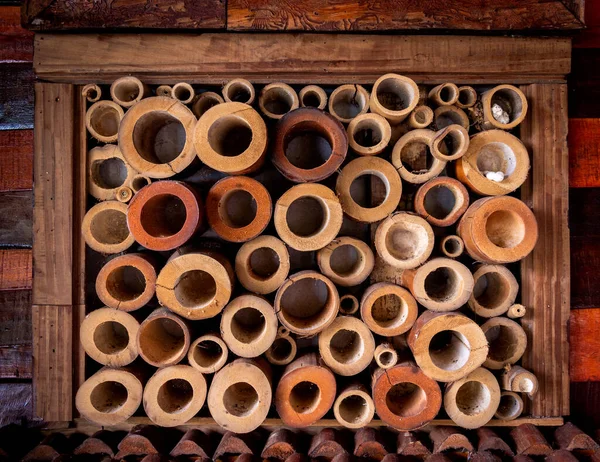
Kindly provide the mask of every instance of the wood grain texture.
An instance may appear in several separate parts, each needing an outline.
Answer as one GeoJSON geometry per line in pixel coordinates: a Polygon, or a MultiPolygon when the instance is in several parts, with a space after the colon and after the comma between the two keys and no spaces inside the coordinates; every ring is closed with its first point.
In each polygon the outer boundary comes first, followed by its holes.
{"type": "Polygon", "coordinates": [[[576,118],[596,118],[600,117],[600,106],[597,101],[600,101],[600,53],[597,49],[585,48],[573,49],[572,62],[572,69],[571,73],[568,77],[569,91],[569,117],[576,118]]]}
{"type": "Polygon", "coordinates": [[[32,385],[30,381],[26,383],[0,383],[0,426],[8,425],[10,423],[15,423],[20,424],[32,418],[32,385]]]}
{"type": "Polygon", "coordinates": [[[35,415],[47,421],[69,421],[72,417],[72,403],[73,399],[72,380],[72,306],[33,305],[32,314],[33,336],[33,361],[34,405],[35,415]]]}
{"type": "Polygon", "coordinates": [[[72,264],[73,242],[72,227],[73,181],[74,119],[74,86],[62,84],[37,83],[35,87],[36,99],[34,177],[34,270],[33,303],[40,305],[72,305],[72,264]]]}
{"type": "Polygon", "coordinates": [[[566,140],[567,134],[567,85],[548,85],[528,85],[522,88],[530,104],[530,112],[521,127],[521,138],[530,152],[532,167],[529,177],[522,188],[522,199],[532,207],[540,230],[538,243],[532,253],[521,262],[521,281],[522,303],[529,308],[521,324],[527,332],[529,347],[523,358],[523,367],[533,371],[539,379],[540,390],[533,399],[531,412],[535,416],[556,416],[569,414],[568,337],[567,326],[570,306],[568,200],[568,153],[566,140]]]}
{"type": "Polygon", "coordinates": [[[421,2],[409,0],[390,0],[374,1],[370,0],[325,2],[318,0],[304,0],[298,3],[291,0],[229,0],[227,4],[227,30],[346,31],[381,31],[419,29],[491,30],[544,30],[583,29],[583,22],[559,0],[525,0],[518,2],[511,0],[444,0],[421,2]]]}
{"type": "Polygon", "coordinates": [[[20,21],[20,8],[17,6],[5,6],[0,9],[0,63],[31,62],[33,58],[33,33],[22,28],[20,21]]]}
{"type": "Polygon", "coordinates": [[[83,2],[75,0],[26,0],[23,7],[23,22],[28,29],[37,31],[56,30],[121,28],[168,29],[225,29],[225,4],[225,0],[177,0],[102,2],[83,2]]]}
{"type": "Polygon", "coordinates": [[[10,64],[0,65],[0,130],[27,129],[33,128],[33,84],[34,76],[31,63],[23,64],[10,64]]]}
{"type": "Polygon", "coordinates": [[[569,121],[569,134],[568,138],[569,150],[569,183],[571,188],[581,188],[600,187],[600,118],[596,119],[587,119],[571,118],[569,121]]]}
{"type": "MultiPolygon", "coordinates": [[[[569,193],[571,206],[569,212],[569,222],[571,230],[571,236],[582,237],[588,238],[592,241],[597,240],[600,236],[600,188],[572,188],[569,193]]],[[[600,306],[599,302],[596,306],[600,306]]]]}
{"type": "Polygon", "coordinates": [[[600,381],[593,382],[577,382],[572,384],[571,389],[571,397],[573,414],[574,420],[581,429],[587,432],[591,435],[600,427],[600,414],[598,411],[600,408],[600,381]]]}
{"type": "Polygon", "coordinates": [[[562,38],[547,39],[502,37],[296,34],[228,34],[195,35],[137,34],[74,35],[36,34],[34,67],[38,77],[46,80],[78,83],[97,82],[109,83],[117,76],[133,73],[149,83],[185,81],[222,84],[233,77],[243,76],[254,82],[284,81],[290,83],[302,82],[321,83],[371,83],[387,71],[410,75],[418,81],[427,80],[432,83],[450,80],[467,83],[486,82],[501,82],[528,83],[542,81],[561,81],[570,69],[570,40],[562,38]]]}
{"type": "Polygon", "coordinates": [[[32,251],[29,249],[0,249],[0,290],[31,289],[32,285],[32,251]]]}
{"type": "Polygon", "coordinates": [[[11,346],[31,346],[32,341],[31,320],[31,290],[18,290],[14,291],[0,291],[0,345],[11,346]]]}
{"type": "Polygon", "coordinates": [[[0,379],[32,379],[32,349],[31,345],[18,345],[16,346],[0,346],[0,379]]]}
{"type": "MultiPolygon", "coordinates": [[[[75,114],[74,126],[76,127],[75,133],[74,148],[73,199],[73,229],[77,230],[73,235],[73,290],[74,304],[82,305],[86,303],[85,295],[86,285],[85,268],[86,243],[80,231],[87,206],[87,131],[85,121],[87,100],[82,94],[82,87],[76,87],[75,114]]],[[[85,308],[83,313],[85,317],[85,308]]]]}
{"type": "Polygon", "coordinates": [[[32,244],[33,206],[33,198],[32,191],[16,191],[0,193],[0,248],[30,248],[32,244]]]}
{"type": "Polygon", "coordinates": [[[0,132],[0,192],[23,190],[31,190],[33,186],[33,130],[5,130],[0,132]]]}
{"type": "Polygon", "coordinates": [[[570,346],[571,350],[570,375],[571,382],[600,381],[600,359],[598,352],[600,349],[600,336],[597,335],[600,330],[600,308],[592,308],[590,309],[572,310],[570,320],[570,346]]]}
{"type": "Polygon", "coordinates": [[[579,48],[600,48],[600,3],[596,1],[585,1],[585,21],[586,29],[580,32],[574,37],[573,46],[579,48]]]}

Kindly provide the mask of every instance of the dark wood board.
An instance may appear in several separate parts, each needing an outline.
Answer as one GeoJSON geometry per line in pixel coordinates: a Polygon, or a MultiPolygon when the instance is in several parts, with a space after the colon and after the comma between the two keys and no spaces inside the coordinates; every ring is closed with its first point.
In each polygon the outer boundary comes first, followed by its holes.
{"type": "Polygon", "coordinates": [[[578,49],[573,49],[572,62],[572,71],[568,78],[569,90],[569,117],[576,118],[600,118],[600,53],[597,49],[585,48],[578,49]]]}
{"type": "Polygon", "coordinates": [[[19,383],[0,383],[0,427],[12,423],[21,423],[32,419],[32,386],[31,382],[19,383]]]}
{"type": "Polygon", "coordinates": [[[570,377],[571,382],[600,381],[600,362],[598,359],[598,352],[600,349],[600,337],[597,332],[600,332],[600,308],[591,308],[587,309],[572,310],[570,321],[570,336],[569,338],[571,350],[570,377]]]}
{"type": "Polygon", "coordinates": [[[29,191],[17,191],[0,193],[0,248],[29,248],[32,246],[33,222],[33,195],[31,190],[29,191]]]}
{"type": "Polygon", "coordinates": [[[33,130],[5,130],[0,132],[0,192],[23,190],[31,190],[33,186],[33,130]]]}
{"type": "Polygon", "coordinates": [[[572,236],[582,237],[586,237],[592,240],[600,236],[600,188],[572,188],[569,193],[570,199],[569,222],[572,236]]]}
{"type": "Polygon", "coordinates": [[[19,64],[0,64],[0,130],[30,129],[33,128],[33,86],[34,76],[31,63],[23,63],[19,64]]]}
{"type": "Polygon", "coordinates": [[[20,18],[20,7],[16,6],[2,6],[0,9],[0,63],[31,62],[33,58],[33,33],[21,27],[20,18]]]}
{"type": "Polygon", "coordinates": [[[596,431],[600,426],[600,412],[597,411],[600,409],[600,382],[582,382],[580,383],[573,383],[571,389],[571,397],[573,409],[578,411],[572,417],[580,428],[586,431],[596,431]]]}
{"type": "Polygon", "coordinates": [[[0,291],[5,290],[28,289],[32,289],[32,250],[28,249],[0,249],[0,291]]]}
{"type": "Polygon", "coordinates": [[[586,118],[588,119],[571,118],[569,121],[569,134],[568,138],[570,162],[569,169],[569,183],[571,188],[583,188],[600,187],[600,118],[586,118]]]}
{"type": "Polygon", "coordinates": [[[9,346],[31,346],[32,341],[31,320],[31,290],[15,290],[11,291],[0,291],[0,345],[9,346]]]}
{"type": "Polygon", "coordinates": [[[600,306],[600,246],[598,243],[600,236],[596,235],[572,236],[571,241],[571,259],[572,263],[571,278],[571,301],[572,309],[596,307],[600,306]]]}
{"type": "Polygon", "coordinates": [[[31,345],[18,345],[16,346],[0,346],[0,379],[32,379],[32,350],[31,345]]]}
{"type": "Polygon", "coordinates": [[[589,0],[585,2],[585,21],[586,29],[578,33],[574,38],[573,46],[579,48],[600,48],[600,3],[593,0],[589,0]]]}

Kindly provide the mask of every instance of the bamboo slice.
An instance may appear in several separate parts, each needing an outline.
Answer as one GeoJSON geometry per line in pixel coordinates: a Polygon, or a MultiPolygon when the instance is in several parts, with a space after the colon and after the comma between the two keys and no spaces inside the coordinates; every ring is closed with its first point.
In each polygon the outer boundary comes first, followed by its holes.
{"type": "Polygon", "coordinates": [[[230,431],[225,432],[218,445],[213,455],[213,460],[223,460],[225,456],[230,455],[234,456],[251,455],[255,455],[257,452],[257,442],[254,434],[247,435],[241,434],[236,434],[230,431]]]}
{"type": "Polygon", "coordinates": [[[134,194],[131,188],[127,186],[122,186],[116,189],[116,199],[120,202],[124,203],[128,203],[130,201],[134,194]]]}
{"type": "Polygon", "coordinates": [[[188,361],[190,365],[199,371],[204,374],[211,374],[216,372],[224,366],[228,358],[228,350],[227,346],[219,334],[209,333],[198,337],[190,346],[188,353],[188,361]]]}
{"type": "Polygon", "coordinates": [[[358,239],[350,237],[338,237],[322,249],[317,252],[317,262],[322,273],[331,279],[335,284],[347,287],[359,285],[368,278],[374,266],[374,256],[372,250],[366,243],[358,239]]]}
{"type": "Polygon", "coordinates": [[[360,305],[358,300],[355,295],[350,294],[346,294],[340,297],[340,308],[339,310],[341,314],[346,315],[354,315],[359,309],[360,305]]]}
{"type": "Polygon", "coordinates": [[[342,123],[347,124],[351,122],[356,117],[367,112],[369,107],[370,96],[368,91],[360,85],[356,84],[346,84],[338,87],[332,92],[329,98],[328,108],[330,114],[342,123]]]}
{"type": "Polygon", "coordinates": [[[427,182],[420,187],[414,198],[414,208],[416,213],[427,220],[431,225],[442,227],[450,226],[457,222],[467,209],[469,205],[469,194],[465,187],[458,181],[449,177],[437,177],[427,182]]]}
{"type": "Polygon", "coordinates": [[[88,84],[83,87],[82,92],[82,96],[84,96],[88,102],[94,103],[100,100],[102,95],[101,88],[96,84],[88,84]]]}
{"type": "Polygon", "coordinates": [[[467,454],[474,452],[474,448],[469,440],[460,430],[455,427],[445,426],[435,426],[430,433],[430,437],[433,442],[433,447],[434,453],[450,452],[460,456],[462,455],[467,456],[467,454]]]}
{"type": "Polygon", "coordinates": [[[94,197],[99,200],[119,200],[118,193],[118,188],[129,184],[137,172],[127,163],[118,147],[115,145],[108,144],[101,147],[95,147],[88,152],[87,161],[88,192],[94,197]]]}
{"type": "Polygon", "coordinates": [[[503,315],[513,304],[518,294],[519,286],[515,276],[506,267],[499,265],[480,265],[473,275],[475,283],[472,295],[468,301],[469,308],[477,315],[486,318],[490,318],[503,315]]]}
{"type": "Polygon", "coordinates": [[[196,457],[200,460],[210,459],[209,455],[210,439],[208,435],[197,429],[188,429],[168,455],[175,457],[187,456],[196,457]]]}
{"type": "Polygon", "coordinates": [[[325,109],[327,105],[328,97],[326,93],[320,86],[314,85],[307,85],[300,90],[299,95],[299,101],[301,107],[313,107],[321,110],[325,109]]]}
{"type": "Polygon", "coordinates": [[[575,462],[580,460],[568,450],[559,449],[561,450],[555,450],[549,455],[545,459],[545,461],[552,462],[575,462]]]}
{"type": "Polygon", "coordinates": [[[431,143],[431,151],[433,156],[438,159],[446,162],[462,158],[468,150],[470,143],[468,131],[462,125],[452,124],[436,132],[431,143]]]}
{"type": "Polygon", "coordinates": [[[474,88],[470,86],[462,86],[458,88],[459,95],[456,103],[455,103],[457,107],[464,109],[472,107],[476,104],[478,96],[474,88]]]}
{"type": "Polygon", "coordinates": [[[501,420],[510,421],[519,417],[522,413],[524,409],[524,404],[522,398],[516,393],[509,391],[502,391],[498,408],[495,414],[495,417],[501,420]]]}
{"type": "Polygon", "coordinates": [[[156,96],[162,96],[171,98],[173,97],[172,90],[172,86],[166,85],[161,85],[157,87],[156,92],[156,96]]]}
{"type": "Polygon", "coordinates": [[[297,352],[297,346],[296,342],[287,329],[281,326],[278,330],[277,337],[269,348],[265,353],[265,356],[270,363],[274,365],[286,365],[290,363],[295,359],[297,352]]]}
{"type": "Polygon", "coordinates": [[[151,313],[141,324],[138,332],[137,341],[140,356],[149,364],[156,367],[164,367],[174,365],[180,362],[187,355],[190,344],[190,333],[189,328],[186,322],[173,313],[164,308],[158,308],[151,313]]]}
{"type": "Polygon", "coordinates": [[[168,452],[170,441],[169,443],[168,433],[156,426],[140,424],[133,427],[118,445],[119,452],[115,456],[116,460],[121,460],[127,458],[136,460],[133,456],[143,457],[146,455],[156,455],[168,452]]]}
{"type": "Polygon", "coordinates": [[[191,85],[185,82],[180,82],[175,84],[172,88],[172,97],[182,103],[187,105],[193,101],[195,97],[195,91],[191,85]]]}
{"type": "Polygon", "coordinates": [[[149,90],[148,86],[142,83],[138,78],[131,76],[125,76],[120,78],[119,78],[112,83],[110,90],[111,97],[113,101],[123,107],[128,108],[136,104],[149,94],[149,90]]]}
{"type": "Polygon", "coordinates": [[[237,78],[231,80],[224,86],[222,91],[223,97],[226,102],[238,102],[250,105],[254,102],[255,96],[255,90],[253,85],[246,79],[237,78]]]}
{"type": "Polygon", "coordinates": [[[357,154],[363,156],[372,156],[381,154],[387,147],[391,138],[391,128],[389,122],[383,117],[377,114],[371,113],[366,113],[355,117],[349,124],[347,128],[348,143],[351,149],[357,154]]]}
{"type": "Polygon", "coordinates": [[[274,431],[270,434],[266,442],[263,450],[261,454],[262,459],[275,459],[284,461],[297,452],[298,452],[296,448],[300,449],[296,439],[296,434],[286,429],[282,428],[274,431]]]}
{"type": "Polygon", "coordinates": [[[521,325],[509,319],[502,317],[495,317],[485,322],[481,327],[486,336],[489,346],[488,356],[483,365],[489,369],[495,370],[499,370],[510,364],[511,365],[519,361],[525,352],[527,345],[527,337],[525,332],[521,325]]]}
{"type": "Polygon", "coordinates": [[[290,267],[289,253],[285,244],[275,236],[261,235],[246,243],[240,247],[235,260],[235,270],[238,280],[247,290],[260,294],[267,294],[273,292],[279,288],[287,278],[290,267]]]}
{"type": "Polygon", "coordinates": [[[277,120],[282,118],[286,114],[298,108],[299,106],[299,99],[295,90],[285,83],[277,82],[266,85],[261,91],[258,102],[261,112],[268,118],[277,120]]]}
{"type": "Polygon", "coordinates": [[[117,446],[123,435],[116,431],[109,431],[104,429],[96,432],[86,439],[78,446],[73,451],[73,455],[106,455],[113,458],[117,452],[117,446]]]}
{"type": "Polygon", "coordinates": [[[382,436],[375,428],[369,427],[362,427],[354,435],[355,444],[353,453],[356,457],[369,459],[377,461],[382,461],[388,452],[382,436]]]}
{"type": "Polygon", "coordinates": [[[418,314],[418,308],[415,300],[407,290],[401,287],[391,283],[376,283],[367,288],[363,294],[360,307],[361,317],[367,326],[376,334],[388,337],[399,335],[406,332],[413,326],[418,314]]]}
{"type": "Polygon", "coordinates": [[[430,107],[423,105],[418,105],[410,114],[407,123],[408,126],[413,129],[424,129],[428,127],[432,124],[434,115],[433,111],[430,107]]]}
{"type": "Polygon", "coordinates": [[[512,319],[516,319],[524,317],[526,313],[526,308],[524,305],[520,304],[514,304],[509,308],[507,312],[507,316],[512,319]]]}
{"type": "Polygon", "coordinates": [[[384,116],[391,123],[398,123],[403,121],[413,110],[416,106],[419,100],[419,89],[414,81],[407,77],[396,74],[384,74],[374,83],[370,100],[370,111],[384,116]]]}
{"type": "Polygon", "coordinates": [[[130,186],[134,194],[139,192],[142,188],[152,183],[152,180],[148,177],[144,175],[138,174],[133,177],[131,181],[130,186]]]}
{"type": "Polygon", "coordinates": [[[481,98],[483,109],[483,122],[482,127],[484,130],[497,129],[509,130],[520,124],[524,119],[528,109],[528,105],[526,97],[520,89],[514,86],[513,85],[499,85],[483,93],[481,98]]]}
{"type": "Polygon", "coordinates": [[[390,342],[381,342],[375,349],[374,354],[374,358],[377,365],[382,369],[388,369],[395,366],[398,361],[398,354],[393,346],[390,342]]]}
{"type": "Polygon", "coordinates": [[[333,408],[334,415],[338,423],[346,428],[355,429],[359,429],[364,427],[370,423],[374,416],[375,409],[373,401],[367,389],[364,385],[355,383],[347,386],[340,392],[334,403],[333,408]]]}
{"type": "Polygon", "coordinates": [[[112,254],[122,252],[129,248],[135,241],[134,237],[127,225],[127,205],[116,201],[104,201],[93,206],[85,215],[82,222],[82,234],[87,245],[95,251],[106,254],[112,254]]]}
{"type": "MultiPolygon", "coordinates": [[[[460,237],[456,235],[448,235],[443,238],[440,243],[440,249],[445,256],[449,258],[458,258],[463,254],[464,250],[464,243],[460,237]]],[[[475,282],[475,288],[476,286],[476,280],[475,282]]]]}
{"type": "Polygon", "coordinates": [[[106,101],[102,100],[95,103],[86,111],[86,126],[91,136],[103,143],[114,143],[118,138],[118,133],[119,127],[124,116],[124,111],[119,105],[111,101],[106,101]]]}
{"type": "Polygon", "coordinates": [[[549,444],[539,430],[534,425],[527,423],[529,424],[523,424],[511,430],[510,435],[514,441],[517,455],[536,456],[546,456],[550,454],[552,450],[549,444]]]}
{"type": "Polygon", "coordinates": [[[444,83],[435,87],[429,91],[428,98],[434,104],[438,106],[449,106],[454,105],[457,101],[459,97],[459,89],[455,84],[451,83],[444,83]]]}
{"type": "Polygon", "coordinates": [[[538,379],[532,372],[528,371],[520,366],[513,366],[509,369],[504,371],[501,377],[501,385],[503,390],[524,393],[526,393],[530,398],[537,393],[539,386],[538,379]]]}
{"type": "Polygon", "coordinates": [[[461,126],[468,131],[470,126],[470,121],[466,113],[461,109],[455,106],[439,106],[434,112],[434,123],[438,131],[450,126],[455,124],[461,126]]]}
{"type": "Polygon", "coordinates": [[[344,434],[336,429],[332,428],[325,428],[313,436],[311,442],[308,452],[308,456],[313,460],[326,460],[344,462],[348,462],[351,460],[346,458],[348,454],[345,447],[349,442],[344,434]]]}
{"type": "Polygon", "coordinates": [[[198,95],[192,106],[192,110],[194,114],[198,119],[211,108],[219,104],[224,103],[224,99],[218,94],[210,91],[206,91],[198,95]]]}
{"type": "Polygon", "coordinates": [[[431,145],[436,133],[426,129],[416,129],[405,134],[395,143],[391,156],[391,161],[403,180],[415,184],[421,184],[439,175],[446,166],[446,162],[432,156],[431,149],[431,145]],[[427,159],[432,159],[431,163],[427,159]]]}

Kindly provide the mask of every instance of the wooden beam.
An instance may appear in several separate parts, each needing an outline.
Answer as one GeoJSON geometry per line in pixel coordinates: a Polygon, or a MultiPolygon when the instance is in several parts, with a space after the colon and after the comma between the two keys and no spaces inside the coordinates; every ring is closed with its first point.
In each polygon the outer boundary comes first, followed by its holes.
{"type": "Polygon", "coordinates": [[[33,186],[33,130],[5,130],[0,132],[0,192],[22,190],[31,190],[33,186]]]}
{"type": "Polygon", "coordinates": [[[568,137],[569,151],[569,184],[571,188],[583,188],[600,187],[600,118],[585,119],[573,118],[569,118],[569,133],[568,137]]]}
{"type": "Polygon", "coordinates": [[[16,346],[0,346],[0,379],[32,379],[32,349],[31,345],[18,345],[16,346]]]}
{"type": "Polygon", "coordinates": [[[34,76],[31,63],[7,64],[0,65],[0,130],[20,130],[33,128],[33,84],[34,76]]]}
{"type": "Polygon", "coordinates": [[[2,249],[0,252],[0,290],[31,289],[32,285],[32,251],[29,249],[2,249]]]}
{"type": "Polygon", "coordinates": [[[17,6],[5,6],[0,9],[0,63],[31,62],[33,58],[33,33],[22,28],[20,21],[20,8],[17,6]]]}
{"type": "Polygon", "coordinates": [[[600,357],[597,355],[600,348],[600,338],[597,333],[600,332],[600,308],[572,310],[570,320],[570,333],[569,340],[571,349],[570,374],[571,382],[600,381],[600,357]]]}
{"type": "Polygon", "coordinates": [[[5,247],[31,247],[32,243],[32,233],[33,197],[31,189],[30,191],[20,191],[0,193],[0,248],[5,247]]]}

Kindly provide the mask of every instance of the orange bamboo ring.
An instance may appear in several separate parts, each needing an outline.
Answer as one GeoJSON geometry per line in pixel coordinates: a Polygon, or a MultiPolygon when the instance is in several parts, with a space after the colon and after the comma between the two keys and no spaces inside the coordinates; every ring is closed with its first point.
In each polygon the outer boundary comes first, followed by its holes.
{"type": "Polygon", "coordinates": [[[483,116],[484,118],[483,129],[487,130],[496,128],[506,130],[512,129],[521,123],[525,118],[528,108],[527,100],[523,92],[517,87],[510,85],[500,85],[483,93],[481,99],[483,107],[483,116]],[[495,105],[508,116],[508,120],[501,120],[495,117],[494,110],[495,105]]]}
{"type": "Polygon", "coordinates": [[[360,311],[361,317],[370,330],[379,335],[387,337],[391,337],[405,333],[411,328],[418,316],[418,306],[413,296],[406,289],[391,283],[381,282],[372,285],[366,289],[362,297],[360,305],[360,311]]]}
{"type": "Polygon", "coordinates": [[[432,225],[442,227],[453,225],[464,214],[468,207],[469,203],[469,195],[464,185],[457,180],[450,177],[437,177],[429,181],[419,188],[414,199],[414,204],[415,212],[424,218],[432,225]]]}
{"type": "Polygon", "coordinates": [[[505,314],[515,301],[519,290],[519,285],[515,277],[509,269],[501,265],[480,265],[473,275],[475,284],[472,295],[468,301],[469,308],[477,315],[486,318],[491,318],[505,314]]]}
{"type": "Polygon", "coordinates": [[[141,324],[138,331],[137,340],[139,355],[149,364],[156,367],[165,367],[179,363],[187,354],[190,346],[190,335],[189,328],[186,322],[175,314],[164,308],[158,308],[151,313],[141,324]]]}
{"type": "Polygon", "coordinates": [[[467,152],[470,142],[468,131],[463,126],[456,124],[452,124],[436,132],[431,143],[431,151],[433,156],[443,161],[447,161],[456,160],[460,158],[467,152]]]}
{"type": "Polygon", "coordinates": [[[431,152],[431,144],[435,134],[432,130],[424,129],[416,129],[405,134],[398,140],[394,146],[391,157],[391,161],[403,180],[416,184],[421,184],[439,175],[446,166],[446,162],[434,157],[431,152]],[[428,157],[432,157],[432,162],[428,168],[428,157]]]}

